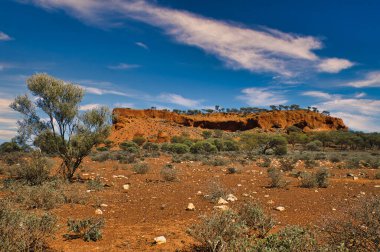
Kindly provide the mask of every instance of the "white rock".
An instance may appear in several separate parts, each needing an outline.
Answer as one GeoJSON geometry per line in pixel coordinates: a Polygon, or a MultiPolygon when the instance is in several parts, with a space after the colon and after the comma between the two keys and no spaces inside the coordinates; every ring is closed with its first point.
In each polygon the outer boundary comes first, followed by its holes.
{"type": "Polygon", "coordinates": [[[243,186],[241,184],[237,184],[238,188],[239,187],[243,186]]]}
{"type": "Polygon", "coordinates": [[[249,197],[249,194],[245,193],[241,194],[245,197],[249,197]]]}
{"type": "Polygon", "coordinates": [[[219,198],[217,204],[222,205],[228,204],[228,202],[224,199],[223,198],[219,198]]]}
{"type": "Polygon", "coordinates": [[[202,193],[203,192],[199,191],[198,190],[197,195],[202,195],[202,193]]]}
{"type": "Polygon", "coordinates": [[[232,194],[228,194],[227,197],[227,201],[233,202],[237,200],[237,197],[232,194]]]}
{"type": "Polygon", "coordinates": [[[104,207],[108,207],[108,205],[106,204],[102,204],[99,206],[104,207]]]}
{"type": "Polygon", "coordinates": [[[353,180],[358,180],[360,178],[356,176],[355,177],[354,175],[353,180]]]}
{"type": "Polygon", "coordinates": [[[100,209],[96,209],[95,212],[95,214],[100,215],[104,214],[102,213],[104,212],[100,209]]]}
{"type": "Polygon", "coordinates": [[[195,207],[193,203],[189,203],[186,209],[186,210],[190,211],[194,211],[195,209],[195,207]]]}
{"type": "Polygon", "coordinates": [[[130,189],[130,185],[128,184],[124,184],[123,187],[124,190],[129,190],[130,189]]]}
{"type": "Polygon", "coordinates": [[[154,240],[156,244],[162,244],[166,243],[166,238],[163,236],[158,236],[160,237],[155,237],[154,240]]]}
{"type": "Polygon", "coordinates": [[[373,187],[377,188],[380,188],[380,185],[376,185],[373,187]]]}
{"type": "Polygon", "coordinates": [[[272,204],[276,203],[272,200],[270,200],[266,202],[268,203],[266,204],[272,204]]]}
{"type": "Polygon", "coordinates": [[[214,206],[213,208],[217,210],[220,210],[225,211],[229,209],[229,207],[225,205],[220,205],[218,206],[214,206]]]}
{"type": "Polygon", "coordinates": [[[336,209],[334,208],[332,208],[332,211],[336,211],[336,209]]]}
{"type": "Polygon", "coordinates": [[[274,209],[281,212],[284,211],[285,211],[285,207],[281,206],[279,206],[274,209]]]}

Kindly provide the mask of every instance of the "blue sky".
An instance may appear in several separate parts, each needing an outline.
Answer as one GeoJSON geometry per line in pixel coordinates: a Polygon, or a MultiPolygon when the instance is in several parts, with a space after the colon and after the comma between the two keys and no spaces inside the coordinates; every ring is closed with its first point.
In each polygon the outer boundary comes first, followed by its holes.
{"type": "Polygon", "coordinates": [[[351,129],[365,131],[380,131],[380,57],[380,14],[380,3],[376,1],[306,1],[212,0],[158,0],[154,1],[118,0],[2,0],[0,4],[0,140],[7,140],[14,136],[17,117],[8,107],[12,98],[25,92],[25,79],[33,73],[45,72],[59,78],[76,83],[86,89],[87,94],[80,109],[84,110],[100,105],[146,108],[153,106],[160,108],[208,108],[217,104],[226,107],[258,106],[263,107],[273,104],[299,104],[306,107],[312,105],[342,118],[351,129]]]}

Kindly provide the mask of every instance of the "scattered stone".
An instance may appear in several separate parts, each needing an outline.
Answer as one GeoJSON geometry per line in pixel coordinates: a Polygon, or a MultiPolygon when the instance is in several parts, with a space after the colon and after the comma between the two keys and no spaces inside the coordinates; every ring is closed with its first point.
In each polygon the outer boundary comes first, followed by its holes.
{"type": "Polygon", "coordinates": [[[373,187],[377,188],[380,188],[380,185],[376,185],[373,187]]]}
{"type": "Polygon", "coordinates": [[[160,237],[155,237],[154,240],[155,244],[162,244],[166,243],[166,238],[163,236],[158,236],[160,237]]]}
{"type": "Polygon", "coordinates": [[[195,207],[193,203],[189,203],[186,209],[186,210],[190,211],[194,211],[195,209],[195,207]]]}
{"type": "Polygon", "coordinates": [[[108,205],[106,204],[102,204],[99,206],[104,207],[108,207],[108,205]]]}
{"type": "Polygon", "coordinates": [[[264,197],[268,198],[270,196],[268,195],[264,195],[264,197]]]}
{"type": "Polygon", "coordinates": [[[198,190],[197,195],[202,195],[202,193],[203,192],[199,191],[198,190]]]}
{"type": "Polygon", "coordinates": [[[272,204],[276,203],[272,200],[270,200],[266,202],[268,203],[266,204],[272,204]]]}
{"type": "Polygon", "coordinates": [[[332,208],[332,211],[336,211],[336,209],[334,208],[332,208]]]}
{"type": "Polygon", "coordinates": [[[356,176],[355,177],[354,175],[353,180],[358,180],[360,178],[356,176]]]}
{"type": "Polygon", "coordinates": [[[125,190],[129,190],[130,189],[130,185],[129,184],[125,184],[124,186],[123,184],[123,189],[125,190]]]}
{"type": "Polygon", "coordinates": [[[160,207],[161,210],[164,210],[166,208],[166,204],[162,204],[160,207]]]}
{"type": "Polygon", "coordinates": [[[243,186],[241,184],[237,184],[238,188],[239,187],[243,186]]]}
{"type": "Polygon", "coordinates": [[[227,201],[233,202],[237,200],[237,197],[232,194],[228,194],[227,197],[227,201]]]}
{"type": "Polygon", "coordinates": [[[217,210],[220,210],[225,211],[229,209],[230,208],[226,205],[220,205],[218,206],[214,206],[213,208],[217,210]]]}
{"type": "Polygon", "coordinates": [[[360,193],[361,195],[365,195],[366,193],[362,191],[360,193]]]}
{"type": "Polygon", "coordinates": [[[222,205],[228,204],[228,202],[224,199],[223,198],[219,198],[217,204],[222,205]]]}
{"type": "Polygon", "coordinates": [[[89,193],[93,191],[94,190],[86,190],[87,193],[89,193]]]}
{"type": "Polygon", "coordinates": [[[316,193],[318,193],[318,190],[315,190],[316,193]]]}
{"type": "Polygon", "coordinates": [[[249,197],[249,194],[245,193],[241,194],[245,197],[249,197]]]}
{"type": "Polygon", "coordinates": [[[284,211],[285,211],[285,207],[281,206],[279,206],[274,209],[281,212],[284,211]]]}
{"type": "Polygon", "coordinates": [[[96,215],[102,215],[103,213],[104,212],[100,209],[96,209],[95,212],[96,215]]]}

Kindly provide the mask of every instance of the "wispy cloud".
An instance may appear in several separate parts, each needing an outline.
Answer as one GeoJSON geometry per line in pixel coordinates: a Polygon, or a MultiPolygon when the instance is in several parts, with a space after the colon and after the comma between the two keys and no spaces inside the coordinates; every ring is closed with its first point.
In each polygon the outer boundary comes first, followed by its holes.
{"type": "Polygon", "coordinates": [[[0,41],[8,41],[13,39],[8,35],[3,32],[0,31],[0,41]]]}
{"type": "Polygon", "coordinates": [[[4,98],[0,98],[0,140],[5,140],[5,141],[9,140],[16,135],[17,125],[17,115],[9,106],[13,100],[4,98]]]}
{"type": "Polygon", "coordinates": [[[321,61],[318,65],[317,67],[320,72],[335,73],[337,73],[343,70],[351,67],[354,66],[354,63],[349,61],[350,60],[335,58],[329,58],[331,59],[326,59],[321,61]]]}
{"type": "Polygon", "coordinates": [[[81,84],[81,86],[85,91],[86,93],[98,95],[115,95],[129,97],[133,97],[133,95],[128,93],[114,90],[104,89],[94,87],[82,86],[81,84]]]}
{"type": "Polygon", "coordinates": [[[7,141],[14,137],[16,135],[17,131],[15,130],[0,129],[0,140],[7,141]]]}
{"type": "Polygon", "coordinates": [[[167,103],[179,105],[184,107],[193,108],[199,107],[202,101],[190,99],[177,94],[167,93],[159,95],[158,98],[158,100],[162,102],[167,103]]]}
{"type": "Polygon", "coordinates": [[[111,16],[123,17],[140,21],[160,28],[168,35],[180,43],[199,48],[223,61],[227,67],[234,69],[243,69],[253,72],[267,72],[279,74],[285,76],[293,76],[300,71],[311,71],[319,66],[319,71],[338,72],[353,65],[349,60],[335,58],[323,59],[316,55],[314,51],[322,48],[322,42],[316,37],[291,34],[268,28],[251,28],[233,23],[208,18],[185,11],[171,9],[152,4],[142,0],[131,0],[127,1],[115,0],[111,3],[99,0],[83,0],[79,1],[67,0],[28,0],[41,7],[49,9],[61,8],[85,22],[101,26],[106,21],[112,22],[111,16]]]}
{"type": "Polygon", "coordinates": [[[380,87],[380,71],[374,71],[366,74],[364,78],[359,80],[349,82],[344,85],[355,87],[357,88],[370,87],[380,87]]]}
{"type": "Polygon", "coordinates": [[[126,70],[133,69],[141,67],[140,65],[134,64],[121,63],[117,65],[113,65],[107,67],[110,69],[115,70],[126,70]]]}
{"type": "Polygon", "coordinates": [[[149,48],[145,43],[141,42],[136,42],[135,44],[138,46],[147,50],[149,50],[149,48]]]}
{"type": "Polygon", "coordinates": [[[308,91],[301,93],[306,96],[309,96],[317,98],[326,99],[332,99],[337,96],[336,95],[332,95],[328,93],[320,91],[308,91]]]}
{"type": "Polygon", "coordinates": [[[284,98],[283,94],[277,91],[269,89],[270,88],[247,88],[242,90],[243,95],[238,96],[237,98],[243,101],[247,104],[251,106],[264,106],[275,105],[284,104],[288,102],[288,100],[284,98]]]}
{"type": "Polygon", "coordinates": [[[101,107],[105,105],[99,104],[86,104],[81,106],[80,105],[79,110],[84,111],[95,109],[101,107]]]}
{"type": "Polygon", "coordinates": [[[119,108],[133,108],[136,106],[132,103],[116,103],[112,106],[114,107],[119,108]]]}

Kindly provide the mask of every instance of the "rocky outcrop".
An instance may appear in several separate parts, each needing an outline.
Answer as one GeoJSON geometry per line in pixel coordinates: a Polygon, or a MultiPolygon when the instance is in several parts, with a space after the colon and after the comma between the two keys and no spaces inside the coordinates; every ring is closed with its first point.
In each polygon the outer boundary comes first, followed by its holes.
{"type": "Polygon", "coordinates": [[[304,110],[280,111],[273,111],[244,115],[233,113],[216,113],[197,115],[184,115],[164,110],[138,110],[117,108],[113,110],[114,117],[113,126],[114,132],[124,133],[119,136],[121,138],[131,138],[136,135],[143,135],[147,137],[154,135],[156,136],[156,141],[163,142],[173,135],[178,135],[185,131],[191,135],[197,132],[191,129],[218,129],[226,131],[244,131],[254,129],[260,129],[264,131],[274,131],[284,129],[290,126],[295,126],[306,132],[311,131],[348,130],[342,119],[333,117],[310,111],[304,110]]]}

